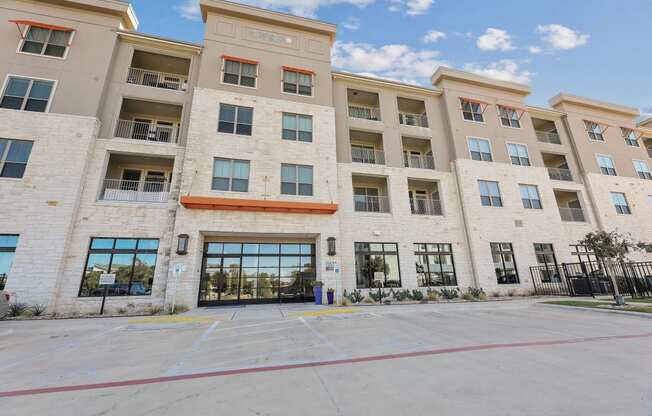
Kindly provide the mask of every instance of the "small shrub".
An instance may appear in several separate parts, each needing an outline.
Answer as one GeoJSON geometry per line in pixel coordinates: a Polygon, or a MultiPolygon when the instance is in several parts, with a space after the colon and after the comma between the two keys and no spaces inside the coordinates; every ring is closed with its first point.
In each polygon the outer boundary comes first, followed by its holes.
{"type": "Polygon", "coordinates": [[[398,290],[393,293],[394,300],[396,300],[398,302],[402,302],[408,300],[410,293],[409,295],[409,291],[405,290],[398,290]]]}
{"type": "Polygon", "coordinates": [[[348,299],[349,300],[353,303],[360,303],[363,301],[364,297],[361,291],[356,289],[357,290],[353,290],[350,294],[347,294],[346,289],[344,292],[343,297],[348,299]]]}
{"type": "Polygon", "coordinates": [[[508,291],[508,296],[511,297],[518,296],[519,292],[518,293],[518,289],[512,289],[508,291]]]}
{"type": "Polygon", "coordinates": [[[151,306],[148,310],[149,315],[156,315],[160,314],[163,310],[164,309],[159,306],[151,306]]]}
{"type": "Polygon", "coordinates": [[[478,298],[479,300],[484,301],[488,299],[488,298],[487,294],[483,291],[479,296],[478,298]]]}
{"type": "Polygon", "coordinates": [[[344,296],[341,301],[341,306],[350,306],[352,302],[351,301],[348,297],[344,296]]]}
{"type": "Polygon", "coordinates": [[[41,316],[45,313],[47,308],[45,305],[37,304],[33,306],[32,305],[31,310],[32,316],[41,316]]]}
{"type": "Polygon", "coordinates": [[[455,288],[454,289],[450,288],[442,288],[440,291],[441,296],[447,300],[451,300],[455,299],[459,297],[459,289],[455,288]]]}
{"type": "Polygon", "coordinates": [[[495,292],[492,292],[492,297],[497,298],[502,296],[501,292],[497,291],[493,291],[495,292]]]}
{"type": "Polygon", "coordinates": [[[126,314],[127,313],[127,309],[123,307],[121,307],[117,309],[117,314],[122,315],[126,314]]]}
{"type": "Polygon", "coordinates": [[[424,299],[424,295],[423,294],[420,290],[416,289],[414,289],[411,294],[411,298],[416,301],[421,301],[424,299]]]}
{"type": "Polygon", "coordinates": [[[486,295],[483,289],[481,288],[468,287],[467,292],[468,293],[474,298],[476,299],[480,299],[482,295],[486,295]]]}
{"type": "Polygon", "coordinates": [[[9,316],[12,317],[17,317],[21,316],[27,312],[29,308],[28,308],[27,304],[23,303],[14,303],[9,305],[9,316]]]}
{"type": "Polygon", "coordinates": [[[183,304],[178,304],[180,305],[175,305],[175,308],[173,312],[171,309],[170,313],[173,314],[181,314],[187,312],[189,309],[189,307],[183,304]]]}
{"type": "Polygon", "coordinates": [[[370,290],[369,293],[369,297],[370,297],[376,302],[382,302],[383,300],[384,299],[389,297],[390,293],[383,290],[377,291],[379,290],[370,290]]]}
{"type": "Polygon", "coordinates": [[[385,305],[391,305],[392,301],[388,299],[386,300],[384,300],[383,303],[385,305]]]}
{"type": "Polygon", "coordinates": [[[467,301],[471,301],[475,300],[475,298],[471,293],[467,292],[464,292],[461,297],[462,299],[467,301]]]}
{"type": "Polygon", "coordinates": [[[377,302],[372,298],[373,297],[366,296],[362,301],[362,303],[369,304],[373,304],[377,302]]]}
{"type": "Polygon", "coordinates": [[[439,301],[441,297],[440,293],[436,290],[432,289],[429,288],[427,291],[426,296],[429,301],[439,301]]]}

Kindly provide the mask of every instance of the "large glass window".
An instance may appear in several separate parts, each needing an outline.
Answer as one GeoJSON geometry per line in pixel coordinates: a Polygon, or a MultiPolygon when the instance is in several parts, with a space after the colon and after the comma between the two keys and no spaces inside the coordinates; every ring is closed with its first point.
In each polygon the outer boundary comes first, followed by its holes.
{"type": "Polygon", "coordinates": [[[54,81],[48,81],[17,77],[9,77],[0,104],[0,108],[38,112],[46,112],[54,85],[54,81]]]}
{"type": "Polygon", "coordinates": [[[291,195],[312,196],[313,194],[313,167],[311,166],[288,164],[282,164],[281,173],[281,194],[291,195]]]}
{"type": "Polygon", "coordinates": [[[484,122],[484,116],[483,118],[484,108],[485,104],[461,98],[460,99],[461,106],[464,120],[471,121],[480,122],[484,122]]]}
{"type": "Polygon", "coordinates": [[[79,294],[80,297],[98,297],[103,295],[104,287],[99,285],[99,279],[102,274],[108,273],[116,275],[115,284],[108,287],[107,296],[142,296],[151,295],[159,243],[158,239],[104,238],[92,238],[79,294]]]}
{"type": "Polygon", "coordinates": [[[645,161],[638,160],[634,160],[633,163],[636,171],[641,179],[652,180],[652,174],[648,165],[645,161]]]}
{"type": "Polygon", "coordinates": [[[303,72],[297,70],[283,69],[283,92],[308,96],[312,96],[313,82],[313,75],[307,71],[303,72]]]}
{"type": "Polygon", "coordinates": [[[639,140],[638,142],[639,133],[636,131],[632,129],[626,128],[621,128],[621,132],[623,136],[626,145],[634,147],[640,147],[639,140]]]}
{"type": "Polygon", "coordinates": [[[0,234],[0,290],[4,290],[9,272],[14,258],[19,236],[17,235],[4,235],[0,234]]]}
{"type": "Polygon", "coordinates": [[[313,132],[313,121],[312,116],[289,113],[283,113],[283,117],[282,121],[283,125],[282,130],[282,139],[288,140],[308,142],[312,142],[313,132]]]}
{"type": "Polygon", "coordinates": [[[490,243],[494,266],[498,284],[517,284],[520,282],[514,255],[512,243],[490,243]]]}
{"type": "Polygon", "coordinates": [[[57,57],[64,57],[67,50],[71,32],[38,27],[34,26],[30,26],[27,31],[25,38],[21,47],[21,52],[57,57]]]}
{"type": "Polygon", "coordinates": [[[520,116],[518,110],[510,107],[498,106],[501,123],[504,127],[520,128],[520,116]]]}
{"type": "Polygon", "coordinates": [[[219,117],[218,132],[222,133],[226,133],[252,136],[253,108],[248,107],[244,107],[226,104],[220,104],[219,117]]]}
{"type": "Polygon", "coordinates": [[[542,205],[539,193],[537,186],[531,185],[519,185],[519,188],[524,208],[529,209],[542,209],[542,205]]]}
{"type": "Polygon", "coordinates": [[[29,157],[31,153],[33,142],[20,140],[6,139],[0,138],[0,178],[22,178],[26,169],[29,157]]]}
{"type": "Polygon", "coordinates": [[[490,181],[478,180],[481,199],[481,204],[484,206],[502,207],[503,205],[502,199],[498,182],[490,181]]]}
{"type": "Polygon", "coordinates": [[[383,287],[401,287],[401,281],[398,252],[398,245],[395,243],[365,243],[355,242],[356,278],[357,288],[368,288],[377,287],[376,282],[380,282],[383,287]]]}
{"type": "Polygon", "coordinates": [[[248,62],[228,59],[224,58],[223,77],[223,82],[225,83],[249,87],[256,87],[256,82],[258,69],[258,65],[252,61],[248,62]]]}
{"type": "Polygon", "coordinates": [[[610,176],[617,176],[617,174],[613,160],[611,157],[603,155],[598,155],[597,158],[600,169],[602,174],[610,176]]]}
{"type": "Polygon", "coordinates": [[[549,243],[534,243],[535,256],[536,256],[538,265],[546,266],[540,270],[541,276],[541,281],[545,283],[556,282],[556,283],[561,282],[561,278],[553,245],[549,243]]]}
{"type": "Polygon", "coordinates": [[[456,273],[453,256],[452,245],[447,243],[425,244],[419,243],[414,245],[416,259],[416,269],[418,284],[420,287],[441,286],[457,286],[456,273]]]}
{"type": "Polygon", "coordinates": [[[611,194],[613,203],[617,213],[623,215],[627,215],[631,214],[631,210],[624,193],[612,192],[611,194]]]}
{"type": "Polygon", "coordinates": [[[489,141],[484,139],[472,138],[468,138],[468,144],[470,153],[473,160],[482,161],[493,161],[492,156],[491,147],[489,141]]]}
{"type": "Polygon", "coordinates": [[[212,190],[240,192],[248,192],[249,174],[249,161],[243,160],[226,159],[222,158],[216,158],[214,161],[212,186],[212,190]]]}
{"type": "Polygon", "coordinates": [[[508,143],[507,145],[510,157],[511,163],[514,165],[527,166],[531,165],[527,148],[528,147],[522,144],[508,143]]]}
{"type": "Polygon", "coordinates": [[[584,121],[586,129],[591,140],[605,142],[604,135],[605,129],[597,123],[590,121],[584,121]]]}

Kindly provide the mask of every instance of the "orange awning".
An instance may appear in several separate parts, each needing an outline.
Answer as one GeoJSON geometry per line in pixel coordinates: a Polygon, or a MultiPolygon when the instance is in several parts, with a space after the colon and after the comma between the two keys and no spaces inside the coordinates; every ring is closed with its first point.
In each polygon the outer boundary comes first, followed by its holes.
{"type": "Polygon", "coordinates": [[[300,73],[308,75],[315,75],[315,72],[311,70],[293,67],[287,66],[283,66],[283,70],[300,73]]]}
{"type": "Polygon", "coordinates": [[[516,112],[518,116],[518,120],[520,120],[527,111],[527,110],[523,108],[510,105],[500,104],[498,104],[498,106],[503,108],[512,110],[516,112]]]}
{"type": "Polygon", "coordinates": [[[243,63],[247,64],[256,65],[260,62],[257,61],[243,58],[227,55],[222,55],[222,59],[227,60],[243,63]]]}
{"type": "MultiPolygon", "coordinates": [[[[66,32],[73,32],[77,29],[62,26],[49,24],[30,20],[9,20],[10,23],[14,23],[20,28],[21,25],[28,26],[33,26],[48,29],[61,31],[66,32]]],[[[23,36],[23,32],[21,29],[21,37],[23,36]]]]}
{"type": "Polygon", "coordinates": [[[641,138],[643,135],[644,134],[643,131],[635,128],[623,127],[621,127],[621,130],[623,134],[623,137],[627,139],[628,135],[627,133],[631,131],[636,133],[636,138],[637,140],[641,138]]]}
{"type": "Polygon", "coordinates": [[[183,206],[188,209],[220,210],[233,211],[264,212],[287,213],[314,214],[334,214],[338,208],[337,204],[299,202],[287,201],[261,200],[237,199],[230,198],[190,196],[183,196],[180,201],[183,206]]]}
{"type": "Polygon", "coordinates": [[[488,107],[489,103],[480,100],[467,98],[465,97],[459,97],[461,105],[463,102],[467,102],[472,104],[476,104],[480,105],[483,114],[488,107]]]}
{"type": "Polygon", "coordinates": [[[588,132],[588,124],[590,123],[598,125],[601,129],[602,133],[606,132],[611,126],[611,125],[605,123],[592,120],[589,120],[585,119],[584,122],[588,132]]]}

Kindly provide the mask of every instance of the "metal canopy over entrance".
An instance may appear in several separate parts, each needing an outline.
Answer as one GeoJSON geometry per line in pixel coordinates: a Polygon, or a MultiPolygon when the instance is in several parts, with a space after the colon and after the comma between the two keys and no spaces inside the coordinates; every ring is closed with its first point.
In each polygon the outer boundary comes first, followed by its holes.
{"type": "Polygon", "coordinates": [[[315,244],[287,243],[210,242],[205,244],[199,293],[199,306],[207,306],[229,304],[256,303],[305,302],[314,300],[311,283],[315,280],[315,244]]]}

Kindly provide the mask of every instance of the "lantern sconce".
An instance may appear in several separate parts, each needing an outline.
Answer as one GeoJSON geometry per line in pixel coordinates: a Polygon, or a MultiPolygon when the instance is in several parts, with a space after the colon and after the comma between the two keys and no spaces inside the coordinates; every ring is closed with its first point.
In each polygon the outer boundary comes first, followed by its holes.
{"type": "Polygon", "coordinates": [[[189,235],[185,234],[179,234],[178,237],[178,244],[177,251],[176,251],[178,255],[186,255],[188,252],[189,239],[189,235]]]}
{"type": "Polygon", "coordinates": [[[336,254],[336,238],[332,237],[330,237],[327,239],[328,247],[328,256],[335,256],[336,254]]]}

